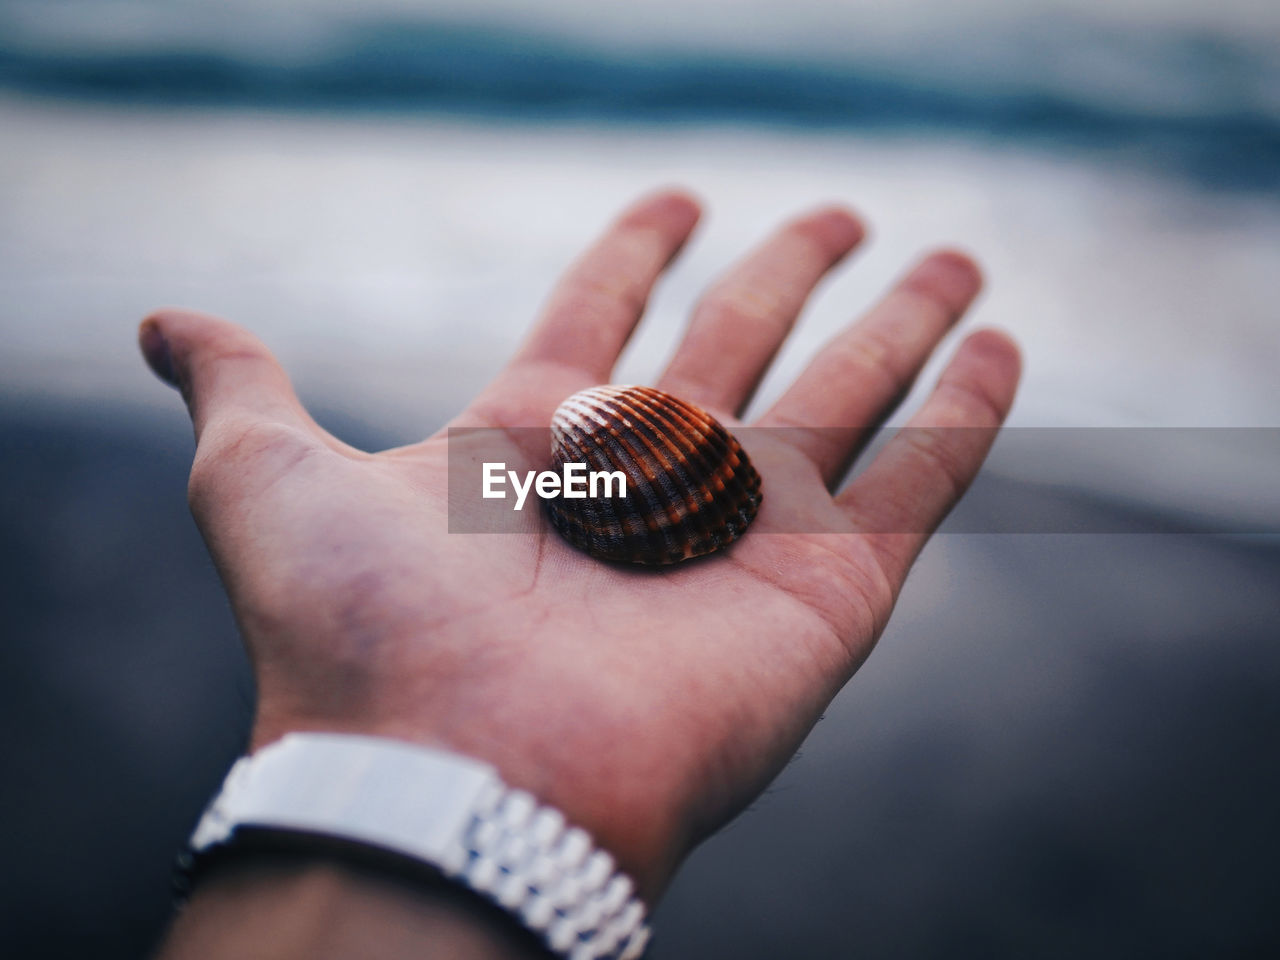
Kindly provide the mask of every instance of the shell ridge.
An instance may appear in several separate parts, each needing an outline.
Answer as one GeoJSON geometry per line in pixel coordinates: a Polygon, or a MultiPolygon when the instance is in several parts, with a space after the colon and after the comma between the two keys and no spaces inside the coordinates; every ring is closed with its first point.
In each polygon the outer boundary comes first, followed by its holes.
{"type": "MultiPolygon", "coordinates": [[[[625,427],[622,415],[618,412],[615,399],[609,403],[605,426],[593,438],[599,443],[603,437],[602,454],[607,450],[610,468],[620,470],[627,475],[630,486],[627,498],[622,498],[629,515],[635,518],[638,528],[629,535],[635,539],[644,538],[647,542],[646,549],[658,552],[669,551],[674,548],[674,540],[669,528],[662,505],[667,494],[656,484],[661,475],[628,438],[629,428],[625,427]]],[[[621,509],[620,505],[615,503],[615,509],[621,509]]]]}
{"type": "Polygon", "coordinates": [[[681,430],[662,406],[646,395],[643,403],[638,405],[651,417],[656,424],[654,429],[673,450],[686,491],[684,519],[699,530],[703,541],[710,544],[716,544],[715,528],[717,519],[714,510],[703,509],[711,499],[705,480],[715,468],[707,462],[704,450],[681,430]]]}
{"type": "Polygon", "coordinates": [[[635,408],[637,421],[643,424],[646,441],[652,445],[655,455],[661,456],[670,491],[666,509],[671,527],[677,529],[683,526],[695,534],[692,543],[685,548],[697,551],[703,542],[709,542],[710,531],[706,517],[700,510],[703,485],[686,453],[671,435],[671,431],[659,415],[645,404],[637,403],[635,408]]]}
{"type": "MultiPolygon", "coordinates": [[[[599,498],[595,500],[587,498],[583,503],[581,520],[584,528],[597,537],[622,536],[627,534],[627,520],[619,509],[617,502],[609,498],[599,498]],[[592,521],[591,525],[586,524],[588,520],[592,521]]],[[[583,462],[592,470],[610,470],[614,467],[607,457],[607,451],[594,444],[584,444],[585,434],[581,433],[569,439],[576,453],[574,460],[565,462],[583,462]]],[[[567,503],[567,498],[556,498],[567,503]]]]}
{"type": "MultiPolygon", "coordinates": [[[[661,470],[656,469],[652,457],[646,456],[647,451],[643,447],[639,447],[627,436],[634,433],[633,429],[621,430],[618,426],[627,427],[624,416],[615,411],[616,422],[610,425],[609,432],[613,447],[622,452],[635,467],[628,471],[624,465],[620,465],[620,469],[634,479],[635,489],[644,499],[647,512],[643,517],[647,529],[653,539],[661,541],[661,550],[671,550],[675,545],[670,525],[664,506],[671,493],[669,487],[664,488],[667,479],[661,470]]],[[[658,550],[659,546],[655,541],[654,548],[658,550]]]]}
{"type": "MultiPolygon", "coordinates": [[[[585,534],[595,539],[622,539],[648,536],[649,532],[643,513],[637,508],[637,501],[630,494],[625,498],[588,498],[575,502],[575,512],[583,514],[581,521],[585,534]]],[[[578,461],[588,463],[592,469],[610,471],[622,469],[633,486],[635,481],[623,464],[617,462],[609,446],[596,443],[587,444],[583,435],[573,439],[578,461]]],[[[563,500],[561,509],[568,513],[568,500],[563,500]]],[[[593,441],[599,435],[590,435],[593,441]]]]}

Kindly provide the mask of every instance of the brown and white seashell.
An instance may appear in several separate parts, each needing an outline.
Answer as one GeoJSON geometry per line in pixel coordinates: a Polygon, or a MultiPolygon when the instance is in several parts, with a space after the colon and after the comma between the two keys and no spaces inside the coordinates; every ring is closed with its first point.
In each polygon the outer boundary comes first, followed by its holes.
{"type": "Polygon", "coordinates": [[[584,463],[588,472],[622,472],[626,478],[626,496],[571,499],[561,495],[544,501],[553,524],[570,543],[592,555],[606,559],[647,564],[670,564],[719,550],[740,537],[755,516],[762,500],[760,477],[736,439],[708,413],[669,394],[649,387],[604,385],[570,395],[556,410],[551,421],[553,469],[560,471],[565,463],[584,463]]]}

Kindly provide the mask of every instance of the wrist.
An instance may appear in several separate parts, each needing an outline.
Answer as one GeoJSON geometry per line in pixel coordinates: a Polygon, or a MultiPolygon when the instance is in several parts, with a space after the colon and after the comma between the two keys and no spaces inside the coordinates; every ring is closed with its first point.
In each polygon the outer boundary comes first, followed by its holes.
{"type": "Polygon", "coordinates": [[[506,908],[558,955],[576,960],[639,957],[648,939],[643,902],[635,896],[634,880],[616,869],[616,861],[579,826],[523,790],[511,788],[488,763],[437,747],[425,748],[400,740],[359,734],[294,732],[238,761],[194,832],[188,870],[201,875],[217,860],[284,849],[356,858],[390,873],[421,872],[450,879],[506,908]]]}
{"type": "Polygon", "coordinates": [[[427,960],[545,960],[550,956],[535,937],[495,906],[455,884],[425,875],[388,876],[383,870],[363,868],[348,861],[296,849],[287,853],[265,853],[249,858],[228,858],[213,866],[173,924],[160,955],[165,960],[232,958],[264,955],[322,960],[350,956],[427,960]]]}
{"type": "Polygon", "coordinates": [[[633,759],[614,750],[576,749],[566,739],[527,724],[512,724],[512,733],[499,737],[488,732],[482,723],[433,725],[399,721],[349,723],[334,720],[306,721],[260,713],[251,736],[250,752],[255,752],[293,732],[336,732],[381,737],[453,752],[492,766],[507,787],[528,792],[540,803],[560,811],[567,822],[588,832],[597,847],[607,851],[635,884],[637,897],[650,907],[658,900],[679,865],[687,846],[688,831],[684,829],[661,770],[647,773],[633,759]]]}

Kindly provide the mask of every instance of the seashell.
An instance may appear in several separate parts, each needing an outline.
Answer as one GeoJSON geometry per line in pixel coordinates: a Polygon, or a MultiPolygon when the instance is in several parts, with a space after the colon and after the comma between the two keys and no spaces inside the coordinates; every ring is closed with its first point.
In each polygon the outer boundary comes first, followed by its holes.
{"type": "Polygon", "coordinates": [[[543,501],[555,528],[573,545],[599,558],[647,564],[669,564],[717,551],[740,537],[757,513],[762,498],[761,479],[737,440],[708,413],[667,393],[649,387],[605,385],[571,395],[556,409],[551,422],[553,467],[558,473],[566,463],[585,463],[587,473],[621,471],[626,477],[626,496],[551,497],[543,501]]]}

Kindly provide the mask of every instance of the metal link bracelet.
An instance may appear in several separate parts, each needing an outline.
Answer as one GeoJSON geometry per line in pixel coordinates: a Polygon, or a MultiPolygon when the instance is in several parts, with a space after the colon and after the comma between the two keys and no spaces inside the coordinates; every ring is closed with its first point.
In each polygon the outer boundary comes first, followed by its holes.
{"type": "Polygon", "coordinates": [[[549,949],[567,960],[634,960],[643,954],[650,935],[643,904],[635,897],[632,879],[617,870],[611,855],[596,848],[586,831],[568,825],[559,810],[539,805],[529,792],[507,788],[493,767],[465,756],[385,738],[329,733],[294,733],[236,762],[190,839],[190,858],[197,859],[223,847],[234,848],[238,828],[280,831],[357,843],[425,863],[498,904],[541,938],[549,949]]]}

